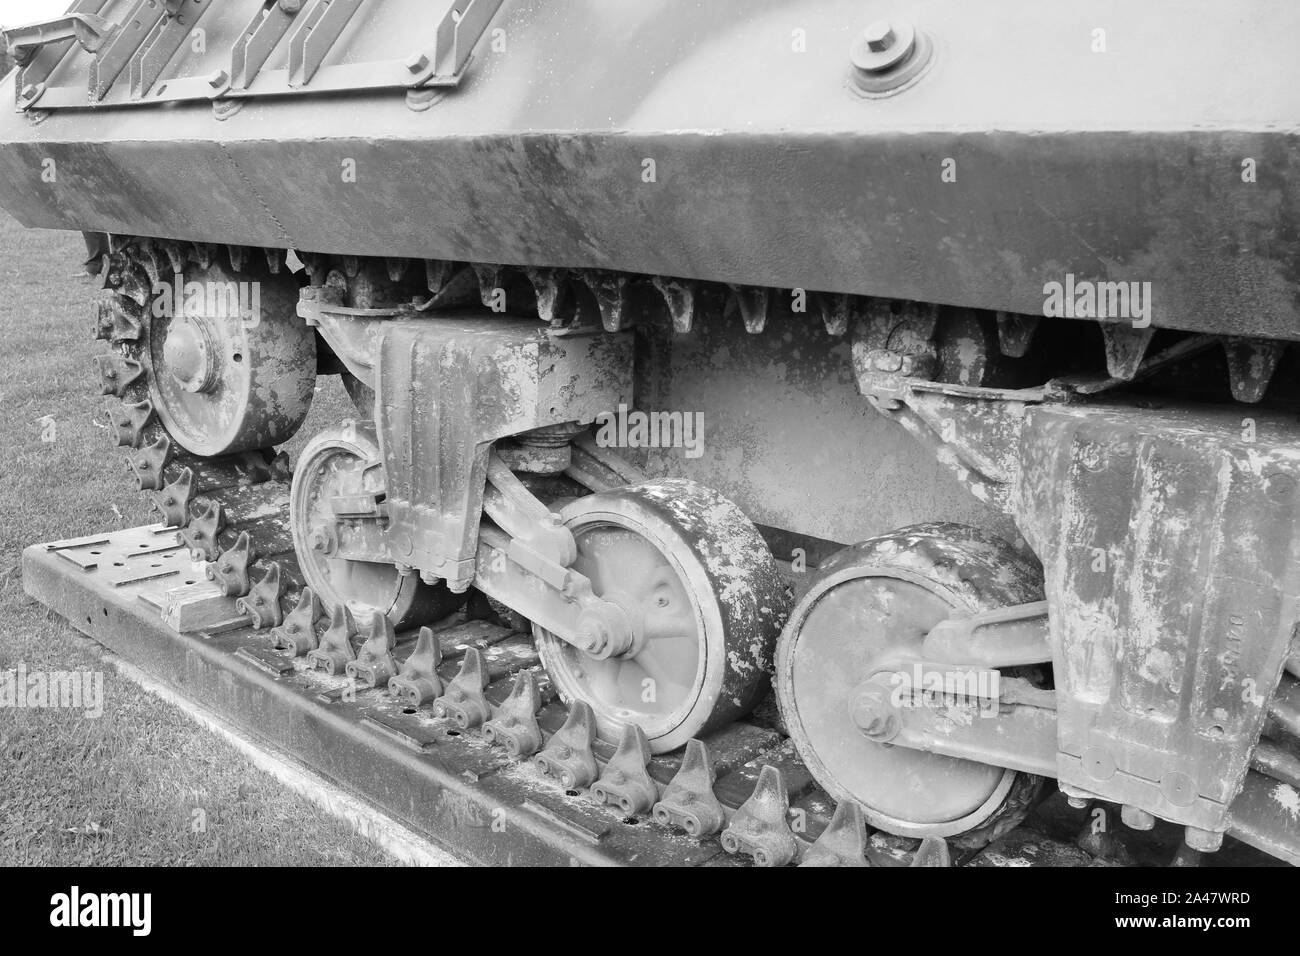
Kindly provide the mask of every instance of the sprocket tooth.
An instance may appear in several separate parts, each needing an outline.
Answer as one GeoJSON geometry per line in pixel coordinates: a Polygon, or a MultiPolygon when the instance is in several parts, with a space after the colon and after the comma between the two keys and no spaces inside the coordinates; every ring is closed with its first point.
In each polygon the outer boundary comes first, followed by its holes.
{"type": "Polygon", "coordinates": [[[698,839],[710,836],[720,831],[727,822],[723,808],[713,791],[716,775],[703,740],[692,739],[688,743],[679,769],[660,800],[653,807],[652,814],[656,822],[664,826],[680,827],[689,835],[698,839]]]}
{"type": "Polygon", "coordinates": [[[721,843],[724,850],[731,854],[742,853],[751,857],[755,864],[762,867],[778,867],[787,865],[794,860],[797,850],[797,840],[788,824],[789,803],[787,785],[779,768],[765,764],[761,769],[754,791],[748,800],[738,808],[727,828],[722,831],[721,843]]]}
{"type": "Polygon", "coordinates": [[[252,543],[251,537],[247,531],[242,531],[238,536],[234,545],[222,552],[218,558],[206,567],[206,576],[220,587],[223,593],[229,597],[239,597],[249,594],[251,587],[249,568],[257,556],[252,543]]]}
{"type": "Polygon", "coordinates": [[[542,747],[542,738],[536,715],[541,706],[541,697],[535,675],[530,669],[519,673],[508,697],[498,706],[493,708],[493,717],[483,724],[483,733],[488,742],[503,745],[511,757],[526,758],[535,754],[542,747]]]}
{"type": "Polygon", "coordinates": [[[846,799],[839,802],[830,822],[819,838],[805,854],[800,866],[807,867],[867,867],[871,865],[866,857],[868,834],[865,816],[860,805],[854,801],[846,799]]]}
{"type": "Polygon", "coordinates": [[[359,277],[361,264],[359,256],[343,256],[341,261],[345,277],[350,280],[359,277]]]}
{"type": "Polygon", "coordinates": [[[284,616],[281,598],[284,592],[281,565],[277,562],[270,562],[265,573],[256,585],[251,588],[247,595],[238,599],[236,603],[237,612],[250,616],[254,630],[277,627],[282,623],[284,616]]]}
{"type": "Polygon", "coordinates": [[[497,290],[504,288],[504,268],[494,264],[474,263],[471,266],[478,280],[481,304],[485,307],[492,308],[495,304],[497,290]]]}
{"type": "Polygon", "coordinates": [[[653,276],[651,282],[664,299],[672,321],[674,331],[683,334],[690,332],[695,322],[698,284],[693,281],[660,276],[653,276]]]}
{"type": "Polygon", "coordinates": [[[829,335],[836,337],[842,337],[847,333],[852,315],[852,297],[847,294],[836,294],[824,293],[816,296],[817,304],[826,330],[829,335]]]}
{"type": "Polygon", "coordinates": [[[249,248],[239,245],[226,245],[227,258],[231,269],[236,273],[240,273],[244,272],[248,262],[249,256],[249,248]]]}
{"type": "Polygon", "coordinates": [[[272,248],[264,248],[264,252],[269,272],[273,275],[279,275],[284,267],[285,261],[285,255],[283,250],[272,248]]]}
{"type": "Polygon", "coordinates": [[[909,867],[953,867],[950,850],[946,840],[936,837],[925,837],[915,853],[909,867]]]}
{"type": "Polygon", "coordinates": [[[307,664],[314,669],[322,670],[332,676],[342,673],[349,661],[355,660],[356,653],[352,643],[358,633],[354,617],[349,607],[344,603],[334,608],[328,628],[321,636],[318,646],[309,651],[306,656],[307,664]]]}
{"type": "Polygon", "coordinates": [[[220,501],[214,499],[209,501],[196,515],[192,515],[189,521],[181,531],[181,538],[190,551],[194,560],[215,561],[220,553],[219,535],[226,526],[224,508],[220,501]]]}
{"type": "Polygon", "coordinates": [[[165,484],[164,471],[171,458],[171,442],[169,437],[163,433],[158,439],[127,456],[127,466],[134,474],[139,491],[160,490],[165,484]]]}
{"type": "Polygon", "coordinates": [[[635,724],[624,725],[618,748],[599,778],[591,787],[591,793],[599,801],[616,806],[629,816],[649,812],[658,798],[658,790],[647,769],[651,756],[649,741],[641,727],[635,724]]]}
{"type": "Polygon", "coordinates": [[[484,693],[489,681],[489,674],[478,648],[472,646],[466,652],[459,672],[446,689],[445,693],[434,700],[433,709],[436,716],[450,718],[464,731],[480,727],[491,715],[491,707],[484,693]]]}
{"type": "Polygon", "coordinates": [[[144,369],[140,362],[116,352],[111,352],[94,357],[100,378],[101,394],[121,398],[126,394],[126,390],[142,377],[144,369]]]}
{"type": "Polygon", "coordinates": [[[582,277],[594,296],[600,313],[603,328],[609,333],[618,333],[633,323],[631,300],[631,284],[626,276],[618,273],[586,272],[582,277]]]}
{"type": "Polygon", "coordinates": [[[160,490],[150,492],[152,508],[158,511],[161,516],[163,524],[167,527],[183,528],[189,520],[189,506],[194,497],[193,488],[193,471],[187,467],[182,470],[179,476],[160,490]]]}
{"type": "Polygon", "coordinates": [[[532,285],[536,299],[538,315],[540,319],[552,326],[562,326],[568,322],[573,311],[572,294],[567,282],[559,271],[554,269],[529,269],[526,273],[532,285]]]}
{"type": "Polygon", "coordinates": [[[210,268],[216,259],[217,253],[217,245],[212,243],[198,242],[192,243],[192,254],[194,259],[203,271],[210,268]]]}
{"type": "Polygon", "coordinates": [[[390,679],[388,686],[389,694],[411,707],[417,708],[443,694],[444,686],[438,670],[442,662],[441,644],[435,637],[431,628],[422,626],[414,649],[402,666],[398,674],[390,679]]]}
{"type": "Polygon", "coordinates": [[[1108,373],[1112,378],[1128,381],[1135,377],[1141,365],[1156,330],[1153,326],[1142,328],[1135,328],[1129,325],[1108,322],[1100,324],[1104,340],[1108,373]]]}
{"type": "Polygon", "coordinates": [[[758,334],[764,331],[770,316],[771,304],[771,290],[765,287],[730,285],[743,320],[746,331],[751,334],[758,334]]]}
{"type": "Polygon", "coordinates": [[[310,587],[304,587],[300,594],[298,603],[285,619],[281,625],[272,630],[273,647],[287,651],[294,657],[301,657],[320,646],[316,631],[316,623],[325,616],[322,604],[310,587]]]}
{"type": "Polygon", "coordinates": [[[108,410],[110,421],[116,433],[117,446],[139,449],[143,441],[146,429],[155,417],[154,405],[148,398],[133,404],[109,403],[108,410]]]}
{"type": "Polygon", "coordinates": [[[597,727],[593,710],[585,701],[577,700],[571,706],[565,723],[535,758],[535,763],[542,772],[559,780],[566,789],[581,789],[589,786],[597,779],[599,768],[592,748],[597,737],[597,727]]]}
{"type": "Polygon", "coordinates": [[[144,320],[143,309],[132,301],[114,290],[102,290],[96,300],[96,338],[109,341],[114,345],[139,342],[143,334],[144,320]]]}
{"type": "Polygon", "coordinates": [[[1230,337],[1222,340],[1227,362],[1231,392],[1236,401],[1251,404],[1262,401],[1286,348],[1285,342],[1246,339],[1230,337]]]}
{"type": "Polygon", "coordinates": [[[364,687],[378,687],[384,685],[398,673],[398,666],[392,650],[396,647],[396,636],[393,624],[382,611],[375,609],[372,614],[367,638],[357,652],[356,659],[346,662],[345,673],[364,687]]]}

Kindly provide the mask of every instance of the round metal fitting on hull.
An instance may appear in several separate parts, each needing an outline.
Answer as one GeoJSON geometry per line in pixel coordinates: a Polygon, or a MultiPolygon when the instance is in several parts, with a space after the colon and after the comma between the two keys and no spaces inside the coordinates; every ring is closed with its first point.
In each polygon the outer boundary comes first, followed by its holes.
{"type": "Polygon", "coordinates": [[[934,45],[929,36],[906,21],[879,20],[872,23],[852,42],[850,49],[850,80],[857,93],[869,97],[881,97],[894,94],[916,82],[931,65],[934,57],[934,45]]]}
{"type": "Polygon", "coordinates": [[[296,316],[297,284],[291,275],[272,275],[267,271],[236,273],[215,259],[205,268],[190,262],[183,276],[156,290],[148,322],[149,396],[169,434],[183,448],[199,456],[212,457],[274,446],[291,439],[306,417],[315,388],[316,350],[314,331],[296,316]]]}
{"type": "Polygon", "coordinates": [[[372,426],[363,424],[335,426],[314,437],[303,450],[293,477],[291,492],[292,540],[306,583],[329,609],[348,603],[379,609],[398,629],[436,621],[455,611],[464,602],[464,596],[453,595],[441,584],[432,586],[421,581],[420,575],[384,563],[356,560],[346,557],[349,543],[377,532],[373,521],[338,519],[330,502],[337,497],[373,495],[383,491],[383,472],[377,440],[372,426]]]}
{"type": "Polygon", "coordinates": [[[908,837],[957,837],[964,834],[968,845],[978,845],[1020,820],[1041,778],[999,767],[889,744],[896,730],[891,712],[867,678],[891,662],[919,658],[922,642],[933,627],[956,611],[977,612],[1041,599],[1040,573],[1004,542],[976,530],[948,523],[916,526],[845,549],[824,563],[814,584],[794,609],[778,643],[775,678],[778,703],[792,740],[812,775],[835,799],[859,802],[874,827],[908,837]]]}
{"type": "Polygon", "coordinates": [[[655,754],[670,751],[749,712],[767,686],[771,655],[787,604],[785,588],[763,539],[737,506],[710,489],[686,480],[667,480],[589,496],[567,506],[561,515],[579,547],[574,569],[590,578],[595,594],[617,605],[630,625],[630,643],[611,655],[604,646],[591,654],[538,627],[534,629],[542,663],[565,701],[584,700],[592,707],[602,738],[618,740],[623,726],[634,723],[643,729],[655,754]]]}

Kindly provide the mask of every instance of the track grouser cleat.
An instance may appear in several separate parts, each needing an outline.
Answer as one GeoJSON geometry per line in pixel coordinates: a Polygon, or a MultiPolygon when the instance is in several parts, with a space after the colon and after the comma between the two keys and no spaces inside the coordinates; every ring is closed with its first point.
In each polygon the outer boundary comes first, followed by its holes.
{"type": "Polygon", "coordinates": [[[763,767],[752,795],[736,812],[721,838],[723,849],[730,854],[742,853],[750,856],[757,865],[764,867],[776,867],[788,865],[794,860],[797,850],[797,841],[788,824],[789,801],[785,778],[778,769],[769,765],[763,767]]]}
{"type": "Polygon", "coordinates": [[[652,811],[655,821],[664,826],[680,826],[688,835],[698,838],[710,836],[721,830],[726,822],[724,810],[714,793],[715,773],[704,742],[693,738],[687,745],[679,770],[652,811]]]}

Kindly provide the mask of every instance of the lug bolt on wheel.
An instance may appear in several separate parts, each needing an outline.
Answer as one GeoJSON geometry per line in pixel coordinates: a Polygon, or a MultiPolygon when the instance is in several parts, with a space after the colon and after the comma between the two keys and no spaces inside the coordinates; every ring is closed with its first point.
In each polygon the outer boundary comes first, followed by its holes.
{"type": "Polygon", "coordinates": [[[309,537],[309,544],[312,550],[328,556],[334,553],[336,549],[335,535],[327,528],[321,527],[312,531],[309,537]]]}
{"type": "Polygon", "coordinates": [[[866,737],[883,742],[893,738],[898,732],[898,723],[891,704],[878,687],[868,687],[859,693],[854,702],[852,713],[852,719],[866,737]]]}

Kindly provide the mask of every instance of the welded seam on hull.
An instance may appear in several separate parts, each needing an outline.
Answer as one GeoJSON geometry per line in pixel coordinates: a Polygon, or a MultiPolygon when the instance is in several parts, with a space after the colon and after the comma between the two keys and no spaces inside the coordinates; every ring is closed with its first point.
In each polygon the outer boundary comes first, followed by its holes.
{"type": "Polygon", "coordinates": [[[222,155],[226,158],[249,192],[254,197],[276,229],[283,247],[289,249],[298,249],[297,245],[287,231],[283,224],[275,215],[252,181],[222,143],[216,143],[222,155]]]}

